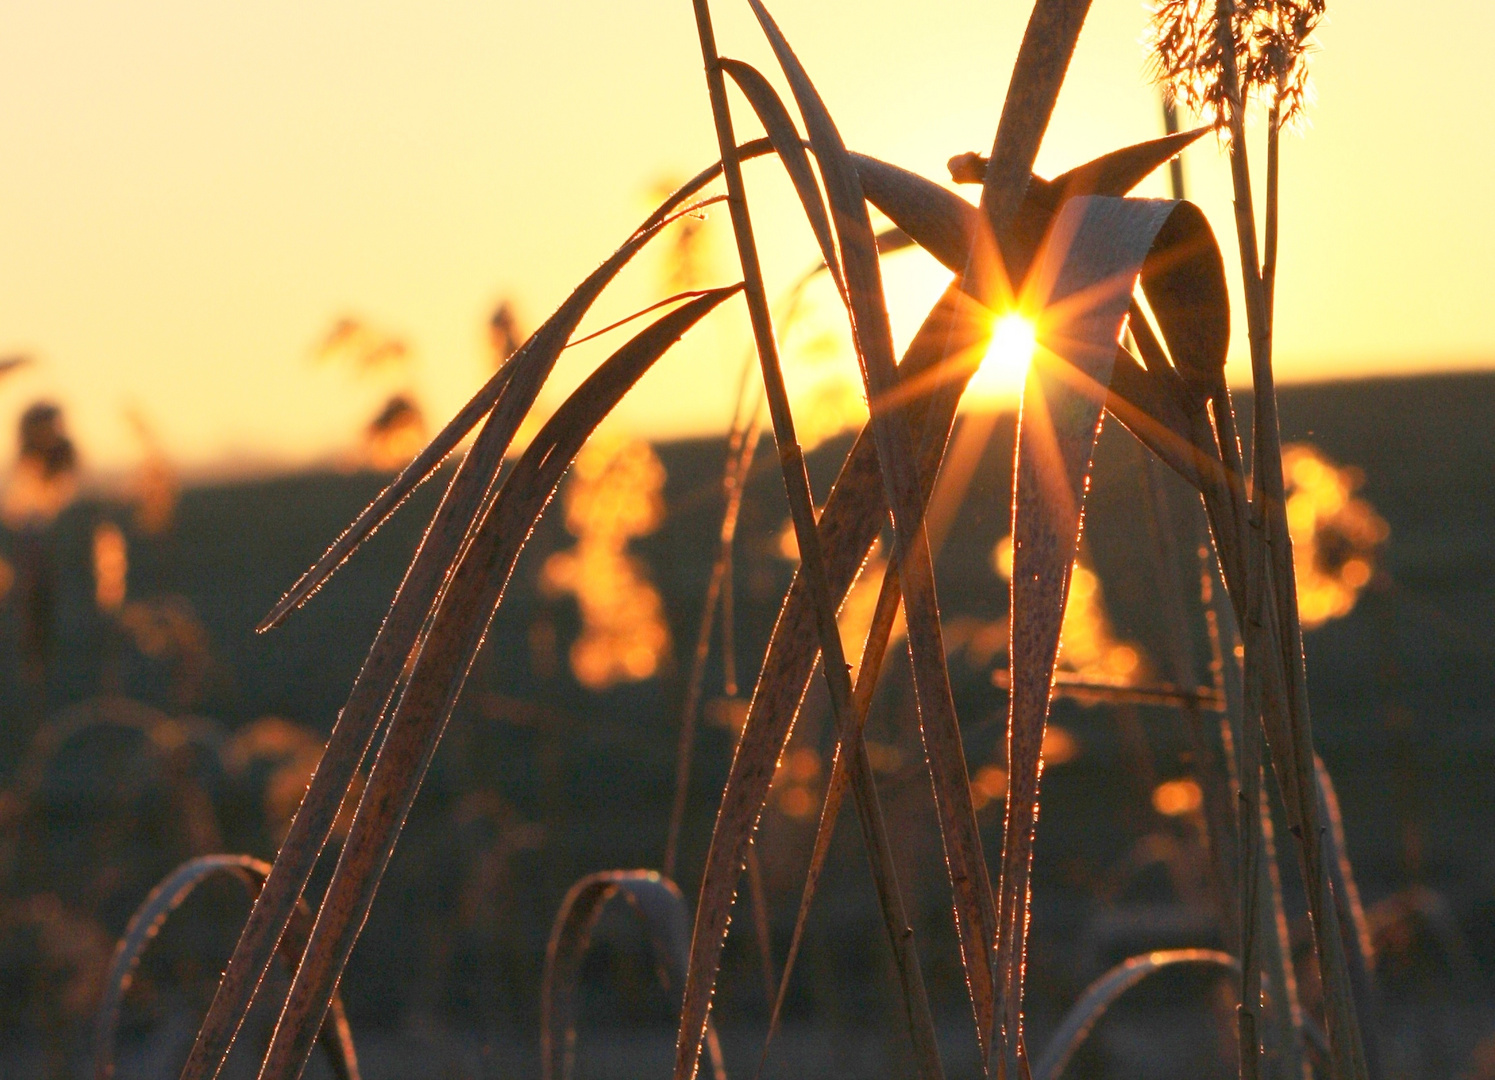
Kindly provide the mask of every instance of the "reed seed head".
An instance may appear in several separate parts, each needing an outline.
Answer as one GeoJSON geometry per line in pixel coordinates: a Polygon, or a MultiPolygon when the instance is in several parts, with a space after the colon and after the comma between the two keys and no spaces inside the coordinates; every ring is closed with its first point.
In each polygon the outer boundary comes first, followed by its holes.
{"type": "Polygon", "coordinates": [[[1325,14],[1325,0],[1160,0],[1151,6],[1151,24],[1148,36],[1154,78],[1162,87],[1167,100],[1185,107],[1225,132],[1233,105],[1244,105],[1255,94],[1285,127],[1298,124],[1314,95],[1306,64],[1315,47],[1314,35],[1325,14]]]}

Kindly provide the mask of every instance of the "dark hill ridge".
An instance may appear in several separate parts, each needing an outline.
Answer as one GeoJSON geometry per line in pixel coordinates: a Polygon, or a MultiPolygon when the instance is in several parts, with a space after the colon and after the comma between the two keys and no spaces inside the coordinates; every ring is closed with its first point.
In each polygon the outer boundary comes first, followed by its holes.
{"type": "MultiPolygon", "coordinates": [[[[574,604],[541,596],[536,583],[543,557],[569,543],[556,506],[534,534],[406,835],[346,984],[356,1020],[387,1021],[435,993],[461,1016],[533,1023],[532,1004],[517,988],[535,985],[550,913],[570,880],[599,866],[658,865],[668,812],[683,673],[711,563],[720,514],[721,442],[700,439],[655,448],[668,472],[665,525],[634,546],[661,592],[674,639],[674,666],[659,679],[598,694],[535,668],[530,633],[538,622],[554,626],[562,659],[577,624],[574,604]],[[430,975],[422,934],[409,934],[410,914],[457,906],[472,837],[476,792],[502,808],[503,821],[538,826],[512,854],[502,927],[447,940],[449,972],[430,975]]],[[[1299,385],[1281,390],[1282,433],[1366,474],[1362,493],[1390,524],[1386,585],[1372,587],[1349,616],[1309,635],[1307,646],[1316,735],[1339,787],[1363,888],[1372,899],[1409,880],[1426,880],[1449,892],[1487,962],[1495,957],[1495,798],[1488,780],[1495,726],[1495,373],[1299,385]]],[[[130,596],[184,596],[207,632],[217,670],[193,709],[227,730],[275,713],[325,732],[339,708],[444,481],[429,482],[308,605],[270,635],[254,635],[253,624],[381,488],[383,476],[327,473],[194,488],[183,493],[175,529],[164,541],[131,537],[130,596]]],[[[1089,889],[1135,837],[1138,813],[1129,737],[1108,711],[1059,703],[1055,719],[1074,732],[1083,751],[1073,764],[1046,772],[1036,947],[1073,951],[1060,932],[1077,928],[1089,889]]],[[[1163,650],[1131,438],[1112,422],[1103,434],[1085,540],[1118,632],[1154,653],[1163,650]]],[[[118,655],[124,691],[159,706],[170,704],[170,675],[160,665],[120,651],[93,610],[87,546],[93,522],[119,510],[90,503],[72,508],[55,529],[58,652],[48,697],[54,707],[98,693],[107,656],[118,655]]],[[[1001,418],[939,563],[941,600],[949,616],[991,621],[1006,615],[1006,587],[992,570],[991,549],[1009,527],[1013,419],[1001,418]]],[[[749,686],[791,573],[776,544],[787,513],[773,456],[765,443],[743,512],[736,569],[739,676],[749,686]]],[[[941,935],[940,864],[904,672],[895,662],[872,724],[873,738],[903,750],[905,765],[887,778],[888,803],[907,803],[928,827],[903,839],[933,935],[941,935]]],[[[858,851],[848,841],[825,885],[837,912],[818,978],[844,985],[869,963],[855,943],[877,927],[858,851]]],[[[680,877],[690,895],[731,750],[728,732],[708,725],[703,733],[680,877]]],[[[1006,701],[982,670],[955,659],[951,667],[973,771],[999,743],[1006,701]]],[[[16,678],[14,617],[0,611],[0,708],[13,764],[30,725],[16,678]]],[[[779,817],[765,827],[787,847],[764,857],[775,896],[794,895],[806,827],[779,817]]],[[[1177,722],[1163,711],[1142,709],[1137,720],[1161,776],[1177,774],[1177,722]]],[[[723,1008],[758,1011],[755,962],[746,945],[728,955],[723,1008]]],[[[953,948],[929,947],[936,1005],[959,1010],[953,948]]],[[[823,497],[847,444],[842,439],[811,456],[815,488],[823,497]]],[[[798,737],[824,744],[828,729],[817,683],[798,737]]],[[[1076,988],[1039,980],[1034,989],[1035,1014],[1076,988]]],[[[721,666],[713,659],[706,696],[721,694],[721,666]]],[[[775,920],[792,920],[792,901],[784,898],[775,920]]],[[[997,845],[1000,813],[984,819],[997,845]]]]}
{"type": "MultiPolygon", "coordinates": [[[[440,478],[426,484],[313,601],[270,635],[253,635],[252,625],[382,486],[384,478],[371,474],[319,473],[190,489],[182,495],[175,532],[164,541],[131,540],[130,596],[179,594],[191,601],[231,679],[213,688],[210,711],[231,723],[274,711],[323,728],[330,723],[439,493],[440,478]]],[[[1370,380],[1284,387],[1280,394],[1284,440],[1313,442],[1338,463],[1357,465],[1366,474],[1362,493],[1392,525],[1386,563],[1401,593],[1427,612],[1429,637],[1406,643],[1411,656],[1441,648],[1472,648],[1488,637],[1491,591],[1495,578],[1495,373],[1370,380]]],[[[690,636],[720,511],[718,483],[723,451],[716,440],[694,440],[655,447],[667,470],[668,519],[660,532],[638,544],[667,603],[678,643],[690,636]]],[[[1005,596],[985,596],[998,584],[989,571],[990,542],[1007,530],[1011,420],[1001,421],[941,565],[949,608],[1005,609],[1005,596]]],[[[741,613],[746,641],[765,638],[785,568],[763,541],[786,517],[771,454],[761,454],[745,513],[740,587],[754,603],[741,613]]],[[[72,699],[89,690],[86,658],[94,652],[84,555],[87,524],[107,509],[88,504],[71,511],[59,526],[61,698],[72,699]]],[[[1133,493],[1107,483],[1108,466],[1132,468],[1128,442],[1112,423],[1106,429],[1088,535],[1102,562],[1108,595],[1121,587],[1123,556],[1103,556],[1111,516],[1124,517],[1133,493]]],[[[535,604],[535,556],[569,542],[553,511],[538,532],[505,606],[517,609],[535,604]]],[[[1459,696],[1461,662],[1426,687],[1454,703],[1482,709],[1479,672],[1468,669],[1470,693],[1459,696]]],[[[1361,620],[1359,612],[1315,636],[1315,677],[1334,671],[1339,637],[1361,620]]],[[[846,446],[839,440],[812,455],[817,488],[822,495],[846,446]]],[[[1248,430],[1250,400],[1238,400],[1248,430]]],[[[1318,706],[1335,716],[1335,701],[1318,706]]]]}

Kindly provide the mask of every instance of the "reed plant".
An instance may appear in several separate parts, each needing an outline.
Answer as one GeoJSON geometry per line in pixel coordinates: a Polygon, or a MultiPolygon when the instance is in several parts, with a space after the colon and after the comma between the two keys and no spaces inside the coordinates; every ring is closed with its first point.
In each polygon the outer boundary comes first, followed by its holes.
{"type": "MultiPolygon", "coordinates": [[[[672,192],[522,345],[507,341],[498,371],[275,606],[261,630],[287,619],[474,431],[377,633],[273,865],[213,864],[263,884],[181,1077],[216,1078],[252,1000],[274,993],[264,975],[279,954],[295,969],[260,1069],[261,1080],[295,1080],[321,1034],[338,1027],[336,990],[407,816],[526,542],[592,432],[663,354],[715,309],[741,297],[749,315],[758,378],[744,383],[723,481],[727,507],[684,699],[675,802],[660,874],[630,869],[586,877],[565,899],[547,960],[543,1041],[546,1076],[569,1076],[579,958],[601,905],[620,895],[642,914],[681,999],[674,1080],[693,1080],[705,1045],[721,1075],[710,1008],[739,879],[748,869],[775,1031],[842,802],[850,791],[880,906],[917,1073],[938,1080],[945,1070],[883,803],[863,733],[901,609],[974,1033],[986,1071],[1005,1080],[1055,1077],[1109,1003],[1152,972],[1187,963],[1239,974],[1239,1074],[1301,1077],[1310,1059],[1337,1080],[1375,1075],[1361,1038],[1369,1022],[1358,910],[1327,775],[1314,758],[1271,365],[1280,131],[1302,113],[1317,0],[1164,0],[1154,12],[1158,70],[1171,95],[1227,135],[1256,401],[1249,452],[1242,449],[1225,372],[1230,312],[1221,250],[1205,216],[1188,201],[1131,198],[1132,188],[1208,131],[1203,128],[1112,151],[1050,180],[1032,172],[1089,6],[1089,0],[1035,0],[989,154],[952,160],[954,178],[981,184],[976,206],[935,182],[848,149],[810,76],[762,0],[747,0],[788,88],[719,49],[707,0],[692,1],[720,159],[672,192]],[[1030,1055],[1024,1024],[1032,868],[1048,712],[1056,691],[1126,701],[1123,690],[1183,712],[1205,801],[1215,893],[1230,953],[1194,950],[1132,959],[1086,992],[1047,1050],[1030,1055]],[[931,509],[963,393],[1000,323],[1015,316],[1032,324],[1037,344],[1024,385],[1014,462],[1004,837],[995,864],[984,850],[951,683],[932,552],[949,521],[931,509]],[[1169,686],[1139,689],[1061,681],[1056,666],[1100,427],[1107,412],[1146,448],[1145,480],[1166,466],[1199,495],[1188,507],[1156,497],[1158,577],[1178,636],[1169,686]],[[717,610],[731,604],[730,562],[742,492],[759,443],[765,404],[800,559],[752,690],[720,801],[692,918],[674,883],[706,660],[717,610]],[[759,261],[745,166],[772,157],[787,173],[845,316],[871,418],[852,443],[823,507],[816,508],[782,368],[781,335],[759,261]],[[742,278],[717,287],[688,287],[599,333],[653,318],[593,371],[507,466],[514,437],[594,302],[641,249],[725,202],[742,278]],[[827,687],[837,740],[792,940],[779,966],[770,947],[753,837],[816,669],[827,687]],[[1294,1002],[1269,808],[1280,801],[1307,896],[1324,1004],[1324,1038],[1294,1002]],[[909,242],[926,250],[953,276],[900,359],[893,348],[879,258],[909,242]],[[873,545],[887,536],[887,564],[853,669],[837,616],[873,545]],[[1259,256],[1243,119],[1253,95],[1269,109],[1265,253],[1259,256]],[[303,927],[303,894],[363,763],[368,776],[310,929],[303,927]],[[1183,624],[1197,616],[1212,627],[1215,685],[1197,690],[1183,624]],[[1207,524],[1209,545],[1202,564],[1166,544],[1178,519],[1207,524]],[[765,137],[741,143],[737,131],[749,112],[765,137]],[[896,227],[877,235],[869,206],[896,227]],[[1217,710],[1226,718],[1218,735],[1202,719],[1217,710]]],[[[153,925],[167,901],[155,899],[141,925],[153,925]]]]}

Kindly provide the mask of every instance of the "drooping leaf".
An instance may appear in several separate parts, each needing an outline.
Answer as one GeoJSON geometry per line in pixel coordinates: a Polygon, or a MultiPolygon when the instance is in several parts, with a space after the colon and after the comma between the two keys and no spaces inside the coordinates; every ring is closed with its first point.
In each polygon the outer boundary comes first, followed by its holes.
{"type": "Polygon", "coordinates": [[[1239,965],[1235,958],[1223,952],[1205,949],[1180,949],[1154,952],[1130,958],[1107,972],[1090,985],[1066,1014],[1032,1071],[1032,1080],[1059,1080],[1072,1057],[1084,1043],[1095,1026],[1113,1004],[1129,990],[1158,972],[1184,965],[1194,965],[1214,968],[1225,974],[1238,972],[1239,965]]]}
{"type": "Polygon", "coordinates": [[[979,221],[979,211],[961,197],[934,182],[909,171],[863,154],[849,153],[867,200],[937,260],[955,273],[963,272],[979,221]]]}
{"type": "MultiPolygon", "coordinates": [[[[780,609],[718,810],[697,907],[690,976],[682,1018],[682,1033],[705,1023],[738,877],[765,802],[776,766],[789,739],[818,656],[815,620],[806,583],[798,573],[780,609]]],[[[931,389],[959,376],[944,373],[950,342],[968,341],[971,348],[984,347],[986,313],[952,284],[915,335],[900,367],[901,384],[910,402],[921,445],[921,497],[927,504],[959,395],[940,403],[931,398],[931,389]]],[[[855,440],[818,521],[831,591],[839,605],[887,517],[876,453],[870,431],[865,428],[855,440]]],[[[933,231],[955,236],[967,230],[956,217],[970,214],[969,203],[957,208],[942,197],[950,194],[930,181],[904,181],[911,191],[938,191],[923,212],[937,213],[942,203],[953,220],[933,223],[933,231]]],[[[1023,215],[1039,218],[1041,233],[1053,214],[1032,197],[1024,204],[1023,215]]],[[[880,171],[871,188],[887,187],[889,173],[880,171]]],[[[882,210],[899,223],[892,210],[899,202],[890,198],[882,210]]],[[[909,214],[902,223],[918,229],[909,214]]]]}
{"type": "MultiPolygon", "coordinates": [[[[363,759],[448,574],[494,487],[512,439],[559,354],[596,298],[626,264],[692,196],[720,173],[720,163],[703,171],[672,194],[606,262],[589,276],[507,363],[498,398],[470,452],[464,458],[418,548],[337,721],[310,784],[226,970],[182,1073],[182,1080],[206,1080],[218,1072],[275,952],[275,946],[324,846],[359,762],[363,759]]],[[[425,453],[385,490],[286,596],[261,626],[265,629],[306,599],[437,465],[447,451],[425,453]],[[415,466],[422,460],[430,467],[423,473],[415,466]]],[[[476,406],[488,399],[485,387],[431,445],[456,444],[482,415],[476,406]]],[[[743,148],[743,156],[759,156],[773,149],[765,139],[743,148]]]]}
{"type": "MultiPolygon", "coordinates": [[[[673,881],[650,870],[602,871],[583,877],[568,890],[554,919],[546,953],[541,992],[540,1025],[542,1080],[572,1080],[575,1067],[577,997],[582,965],[595,924],[611,900],[621,896],[642,921],[651,943],[663,984],[677,992],[683,987],[689,952],[689,919],[684,899],[673,881]]],[[[709,1035],[707,1042],[716,1080],[727,1080],[718,1041],[709,1035]]]]}
{"type": "Polygon", "coordinates": [[[589,435],[653,363],[703,316],[738,290],[734,285],[689,302],[651,325],[604,362],[552,416],[511,472],[468,543],[442,595],[367,784],[261,1072],[262,1080],[287,1080],[303,1068],[314,1033],[358,935],[403,823],[523,546],[574,457],[589,435]]]}
{"type": "Polygon", "coordinates": [[[846,278],[853,334],[866,387],[885,494],[894,523],[894,563],[899,567],[922,734],[934,786],[963,962],[983,1051],[993,1015],[990,944],[993,939],[995,915],[947,669],[932,563],[923,526],[924,507],[908,404],[897,395],[898,378],[876,244],[858,174],[823,100],[761,0],[748,0],[793,90],[824,178],[846,278]]]}
{"type": "MultiPolygon", "coordinates": [[[[155,887],[132,916],[117,947],[106,977],[104,992],[96,1010],[94,1045],[94,1080],[108,1080],[114,1074],[114,1049],[122,1005],[144,952],[174,912],[203,881],[221,874],[239,879],[252,899],[260,890],[270,870],[269,864],[245,855],[211,855],[195,858],[181,865],[155,887]]],[[[319,1035],[337,1080],[360,1080],[356,1052],[340,998],[335,994],[319,1035]]],[[[280,944],[280,953],[289,968],[295,969],[310,930],[311,913],[304,903],[297,908],[292,927],[280,944]]]]}

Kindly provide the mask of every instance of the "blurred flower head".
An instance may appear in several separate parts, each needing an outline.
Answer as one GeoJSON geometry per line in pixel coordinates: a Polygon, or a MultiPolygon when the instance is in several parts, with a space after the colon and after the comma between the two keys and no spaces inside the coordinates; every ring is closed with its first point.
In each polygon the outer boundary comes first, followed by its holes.
{"type": "Polygon", "coordinates": [[[412,460],[426,443],[426,428],[423,415],[418,405],[406,394],[397,393],[391,396],[365,430],[364,441],[365,456],[370,467],[383,472],[402,468],[412,460]]]}
{"type": "Polygon", "coordinates": [[[514,354],[523,343],[527,335],[521,329],[514,305],[506,298],[496,308],[490,317],[488,326],[490,345],[496,367],[514,354]]]}
{"type": "MultiPolygon", "coordinates": [[[[238,730],[224,747],[223,761],[238,788],[256,796],[270,840],[278,843],[283,839],[297,810],[324,749],[323,741],[307,728],[280,717],[266,716],[256,720],[238,730]]],[[[360,774],[354,779],[334,827],[335,835],[345,836],[363,788],[360,774]]]]}
{"type": "MultiPolygon", "coordinates": [[[[178,707],[188,707],[199,703],[217,669],[211,651],[208,632],[185,597],[171,596],[126,602],[117,611],[117,620],[139,653],[149,659],[164,662],[171,672],[171,696],[178,707]]],[[[117,586],[123,600],[123,581],[117,586]]]]}
{"type": "Polygon", "coordinates": [[[101,612],[116,613],[125,601],[128,570],[128,546],[123,532],[114,522],[106,520],[99,523],[94,529],[92,546],[96,605],[101,612]]]}
{"type": "Polygon", "coordinates": [[[1287,496],[1286,511],[1293,548],[1300,618],[1304,629],[1311,629],[1351,612],[1361,592],[1375,576],[1377,554],[1389,535],[1389,527],[1368,501],[1353,494],[1364,481],[1358,469],[1336,466],[1310,444],[1295,444],[1284,447],[1283,462],[1287,496]]]}
{"type": "MultiPolygon", "coordinates": [[[[710,276],[711,262],[710,237],[706,229],[707,215],[702,211],[683,216],[674,223],[669,234],[669,242],[665,250],[662,284],[667,294],[699,288],[710,276]]],[[[657,204],[670,196],[680,185],[676,178],[662,178],[653,185],[651,196],[652,203],[657,204]]]]}
{"type": "Polygon", "coordinates": [[[407,343],[396,335],[373,326],[359,317],[349,315],[338,318],[315,347],[314,354],[318,361],[347,364],[356,371],[367,372],[393,368],[398,369],[406,367],[412,359],[412,351],[407,343]]]}
{"type": "Polygon", "coordinates": [[[74,500],[77,488],[77,459],[75,447],[66,432],[61,409],[54,404],[43,402],[32,405],[22,415],[19,425],[19,458],[0,507],[0,515],[13,528],[40,528],[50,523],[74,500]]]}
{"type": "Polygon", "coordinates": [[[663,518],[664,467],[645,441],[594,436],[577,457],[565,495],[566,525],[577,540],[575,547],[549,556],[541,571],[541,587],[551,594],[574,594],[582,617],[582,631],[570,649],[571,668],[579,683],[598,691],[620,682],[653,678],[667,659],[671,642],[660,596],[651,583],[645,566],[627,552],[629,540],[653,532],[663,518]]]}
{"type": "Polygon", "coordinates": [[[168,459],[152,426],[140,410],[132,408],[126,411],[126,418],[144,450],[144,458],[137,472],[133,487],[135,503],[134,524],[145,536],[158,536],[169,530],[173,524],[179,491],[179,481],[175,470],[168,459]]]}

